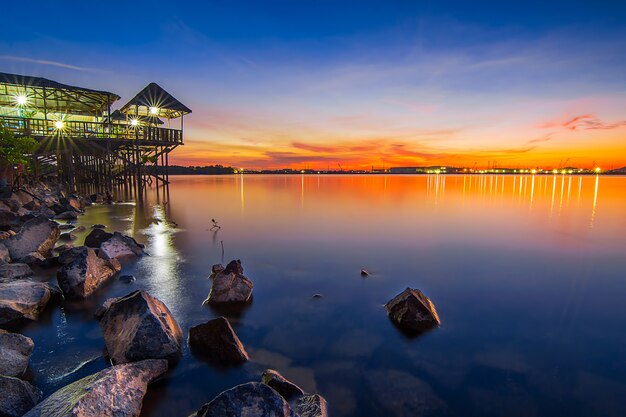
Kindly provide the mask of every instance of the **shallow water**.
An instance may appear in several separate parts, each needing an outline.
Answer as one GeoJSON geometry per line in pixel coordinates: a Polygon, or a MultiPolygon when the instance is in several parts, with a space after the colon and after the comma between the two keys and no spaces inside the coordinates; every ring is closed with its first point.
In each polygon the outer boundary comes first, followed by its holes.
{"type": "Polygon", "coordinates": [[[212,264],[241,258],[245,272],[255,283],[253,303],[245,310],[227,314],[253,360],[241,367],[220,370],[193,357],[186,346],[181,360],[163,380],[152,385],[144,401],[142,417],[187,416],[224,389],[255,379],[270,366],[306,389],[326,396],[332,416],[626,416],[626,272],[626,177],[560,176],[259,176],[174,177],[167,195],[152,189],[144,202],[90,207],[78,224],[106,223],[110,229],[128,232],[147,245],[150,256],[124,266],[123,274],[134,274],[138,280],[127,285],[114,279],[87,301],[50,307],[40,321],[18,329],[36,341],[29,376],[46,394],[109,365],[103,355],[103,339],[92,312],[107,298],[144,288],[170,308],[184,330],[221,314],[201,305],[210,290],[209,272],[212,264]],[[416,338],[407,338],[388,321],[382,305],[408,286],[421,289],[436,304],[443,326],[416,338]],[[210,231],[212,217],[222,226],[218,231],[210,231]],[[367,268],[373,275],[362,279],[359,269],[367,268]]]}

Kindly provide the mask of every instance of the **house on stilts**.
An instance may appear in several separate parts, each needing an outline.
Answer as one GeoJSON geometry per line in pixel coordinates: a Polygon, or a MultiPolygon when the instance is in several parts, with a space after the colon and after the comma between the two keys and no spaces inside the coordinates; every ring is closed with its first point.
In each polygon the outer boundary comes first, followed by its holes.
{"type": "Polygon", "coordinates": [[[37,170],[57,176],[59,182],[68,184],[72,188],[84,185],[99,191],[119,186],[131,186],[140,191],[153,182],[164,184],[169,183],[168,169],[170,152],[184,144],[183,135],[184,117],[192,111],[156,83],[151,83],[118,110],[113,111],[112,107],[121,97],[114,93],[67,85],[43,78],[4,73],[0,73],[0,124],[18,136],[30,136],[39,142],[39,147],[32,156],[37,170]]]}

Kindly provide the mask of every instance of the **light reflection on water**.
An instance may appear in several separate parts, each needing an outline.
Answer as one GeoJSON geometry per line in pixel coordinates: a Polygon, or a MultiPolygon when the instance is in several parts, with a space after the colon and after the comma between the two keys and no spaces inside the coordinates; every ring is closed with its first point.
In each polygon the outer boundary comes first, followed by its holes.
{"type": "MultiPolygon", "coordinates": [[[[545,416],[626,415],[626,364],[625,305],[626,177],[526,176],[469,176],[337,175],[251,176],[246,174],[220,177],[173,177],[169,194],[152,188],[142,203],[91,207],[80,224],[106,223],[113,230],[127,231],[145,244],[150,256],[124,264],[123,274],[134,274],[138,279],[130,284],[112,281],[89,300],[55,307],[38,322],[21,329],[35,340],[36,349],[32,359],[33,379],[46,393],[108,365],[101,355],[103,343],[92,313],[104,299],[125,294],[141,287],[168,305],[184,331],[221,313],[202,306],[211,285],[207,278],[212,264],[241,258],[247,275],[255,282],[254,301],[247,309],[227,313],[253,360],[241,368],[221,370],[196,360],[188,350],[168,378],[152,387],[145,401],[143,417],[187,415],[219,392],[241,382],[257,380],[264,367],[273,367],[305,388],[326,395],[333,416],[433,415],[496,416],[522,415],[545,416]],[[416,339],[407,339],[390,324],[381,305],[408,286],[420,288],[436,303],[443,326],[416,339]],[[374,272],[372,278],[360,278],[361,267],[374,272]],[[223,228],[211,231],[213,217],[223,228]],[[317,301],[310,297],[318,292],[325,296],[317,301]]],[[[80,243],[89,230],[77,235],[80,243]]]]}

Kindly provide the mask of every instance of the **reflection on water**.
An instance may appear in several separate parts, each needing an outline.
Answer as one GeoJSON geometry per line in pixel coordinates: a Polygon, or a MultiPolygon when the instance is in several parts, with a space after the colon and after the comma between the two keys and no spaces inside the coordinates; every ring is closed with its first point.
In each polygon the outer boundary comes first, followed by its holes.
{"type": "MultiPolygon", "coordinates": [[[[167,378],[153,385],[144,401],[143,417],[187,415],[224,389],[249,380],[258,380],[262,369],[273,367],[309,390],[322,393],[328,400],[332,416],[555,416],[626,416],[626,364],[625,305],[626,178],[564,175],[492,176],[315,175],[245,176],[174,177],[169,190],[150,190],[142,202],[91,207],[80,224],[106,223],[113,230],[127,231],[144,243],[150,256],[125,264],[122,273],[135,275],[137,280],[129,284],[114,280],[84,302],[63,304],[49,310],[40,321],[20,329],[35,340],[36,348],[31,363],[33,381],[46,393],[109,365],[102,355],[104,343],[92,313],[104,299],[142,288],[164,301],[185,330],[220,314],[227,315],[251,356],[251,362],[239,368],[220,370],[193,357],[185,347],[183,357],[167,378]],[[406,338],[389,322],[381,305],[408,286],[420,288],[434,301],[444,325],[417,338],[406,338]],[[246,273],[254,282],[254,302],[242,311],[216,311],[202,305],[210,289],[209,272],[212,264],[241,258],[246,273]],[[360,277],[362,267],[374,272],[370,278],[360,277]],[[222,226],[212,230],[212,218],[222,226]]],[[[89,230],[77,234],[80,243],[89,230]]]]}

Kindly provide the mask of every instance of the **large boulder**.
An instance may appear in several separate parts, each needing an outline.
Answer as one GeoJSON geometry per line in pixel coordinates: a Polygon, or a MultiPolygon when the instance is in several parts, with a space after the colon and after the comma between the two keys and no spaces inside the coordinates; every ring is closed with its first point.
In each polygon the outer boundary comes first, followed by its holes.
{"type": "Polygon", "coordinates": [[[117,365],[81,379],[56,391],[23,416],[26,417],[136,417],[140,415],[143,398],[147,390],[148,384],[166,372],[168,365],[166,360],[146,360],[134,363],[117,365]]]}
{"type": "Polygon", "coordinates": [[[118,232],[114,232],[112,237],[105,241],[100,246],[100,250],[99,255],[104,258],[108,259],[117,258],[124,258],[140,256],[144,253],[142,245],[136,242],[133,238],[124,235],[118,232]]]}
{"type": "Polygon", "coordinates": [[[206,301],[210,303],[245,302],[250,301],[252,294],[253,285],[252,281],[243,275],[243,269],[240,260],[233,260],[222,270],[213,274],[212,288],[206,301]]]}
{"type": "Polygon", "coordinates": [[[276,371],[271,369],[266,369],[262,374],[262,382],[269,386],[279,393],[284,398],[289,401],[294,398],[304,395],[304,391],[300,387],[284,378],[280,373],[276,371]]]}
{"type": "Polygon", "coordinates": [[[421,332],[440,325],[440,320],[434,305],[420,290],[408,288],[388,302],[385,306],[385,308],[390,318],[397,326],[406,331],[411,332],[421,332]]]}
{"type": "Polygon", "coordinates": [[[39,216],[25,223],[17,234],[3,241],[4,245],[8,248],[10,255],[12,259],[19,259],[33,252],[37,252],[45,257],[50,253],[59,237],[60,233],[57,223],[48,219],[44,216],[39,216]]]}
{"type": "Polygon", "coordinates": [[[15,263],[11,264],[4,264],[0,265],[0,282],[4,282],[9,281],[16,280],[28,277],[33,275],[33,272],[29,265],[21,263],[15,263]]]}
{"type": "Polygon", "coordinates": [[[85,246],[93,248],[98,248],[106,241],[113,237],[113,233],[109,233],[99,228],[95,228],[85,237],[84,244],[85,246]]]}
{"type": "Polygon", "coordinates": [[[33,281],[29,279],[0,283],[0,325],[16,320],[23,319],[36,320],[47,304],[54,292],[53,288],[49,285],[45,283],[33,281]]]}
{"type": "Polygon", "coordinates": [[[297,402],[296,407],[296,414],[300,417],[328,417],[327,404],[325,399],[319,395],[315,394],[313,395],[308,395],[300,397],[297,402]]]}
{"type": "Polygon", "coordinates": [[[196,326],[190,328],[188,341],[189,345],[193,352],[200,355],[210,361],[218,363],[222,365],[237,365],[248,361],[249,357],[243,345],[237,336],[226,318],[222,317],[218,317],[203,324],[196,326]]]}
{"type": "Polygon", "coordinates": [[[295,416],[289,404],[281,395],[265,384],[257,382],[249,382],[224,391],[190,417],[244,417],[248,416],[271,417],[293,417],[295,416]]]}
{"type": "Polygon", "coordinates": [[[0,210],[0,230],[8,230],[18,228],[22,223],[20,216],[16,213],[3,206],[0,210]]]}
{"type": "Polygon", "coordinates": [[[113,302],[103,315],[100,321],[100,325],[109,356],[114,363],[121,363],[132,362],[147,359],[177,359],[181,353],[182,330],[167,307],[160,301],[143,291],[135,291],[113,302]]]}
{"type": "Polygon", "coordinates": [[[27,382],[17,378],[8,376],[0,375],[0,416],[5,417],[21,417],[35,406],[41,398],[41,392],[36,388],[27,382]]]}
{"type": "Polygon", "coordinates": [[[34,344],[31,338],[15,333],[10,333],[0,329],[0,375],[12,376],[16,377],[22,375],[25,371],[28,365],[29,359],[34,348],[34,344]]]}
{"type": "Polygon", "coordinates": [[[98,257],[93,249],[83,249],[80,253],[75,256],[72,261],[64,265],[57,273],[57,279],[60,287],[64,294],[69,298],[84,298],[90,295],[103,283],[121,270],[121,264],[115,259],[108,260],[98,257]]]}

